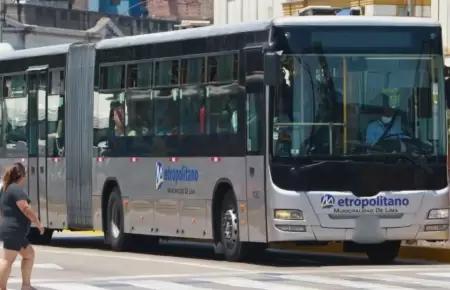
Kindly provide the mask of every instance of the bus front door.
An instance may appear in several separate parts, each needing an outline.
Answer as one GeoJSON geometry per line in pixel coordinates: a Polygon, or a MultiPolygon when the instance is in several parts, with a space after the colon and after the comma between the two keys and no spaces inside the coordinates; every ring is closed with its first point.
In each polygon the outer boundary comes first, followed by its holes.
{"type": "Polygon", "coordinates": [[[47,134],[46,130],[47,124],[47,101],[48,75],[48,66],[34,66],[27,69],[26,81],[27,85],[26,87],[28,98],[28,153],[28,192],[32,207],[38,215],[41,222],[44,227],[48,227],[47,220],[48,222],[47,211],[47,205],[46,150],[47,134]]]}

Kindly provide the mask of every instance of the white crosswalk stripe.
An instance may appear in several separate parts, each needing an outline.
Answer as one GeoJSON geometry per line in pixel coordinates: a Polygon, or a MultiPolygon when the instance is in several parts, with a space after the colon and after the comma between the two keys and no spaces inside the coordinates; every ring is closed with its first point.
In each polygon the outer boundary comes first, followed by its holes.
{"type": "Polygon", "coordinates": [[[446,278],[450,278],[450,273],[448,272],[428,272],[430,273],[426,272],[422,272],[424,273],[417,273],[418,275],[427,276],[435,277],[446,278]]]}
{"type": "Polygon", "coordinates": [[[367,282],[354,281],[337,278],[331,278],[319,276],[305,275],[283,275],[282,278],[292,280],[311,283],[324,284],[339,286],[358,289],[384,290],[416,290],[413,288],[406,288],[402,287],[390,286],[383,284],[367,282]]]}
{"type": "Polygon", "coordinates": [[[121,281],[120,284],[124,284],[133,286],[146,289],[159,290],[200,290],[198,289],[205,290],[216,290],[218,289],[203,287],[199,287],[187,285],[182,284],[178,283],[164,281],[152,280],[139,280],[137,281],[121,281]]]}
{"type": "MultiPolygon", "coordinates": [[[[312,273],[269,274],[245,275],[207,277],[197,276],[180,278],[146,277],[120,277],[116,279],[97,281],[96,279],[80,281],[70,280],[65,281],[61,280],[47,281],[40,281],[34,286],[40,290],[109,290],[118,289],[141,290],[145,289],[160,290],[231,290],[235,289],[246,290],[258,289],[263,290],[318,290],[343,289],[350,290],[357,289],[380,290],[419,290],[429,287],[435,289],[450,289],[450,276],[445,270],[425,272],[419,270],[417,273],[412,272],[391,274],[377,273],[366,273],[362,275],[358,273],[336,273],[332,274],[328,272],[312,273]]],[[[20,289],[20,283],[10,285],[10,289],[20,289]]]]}
{"type": "Polygon", "coordinates": [[[404,277],[395,275],[381,274],[374,274],[369,278],[381,281],[390,282],[403,283],[421,285],[419,286],[439,287],[443,287],[450,288],[450,282],[446,281],[440,281],[428,279],[423,279],[411,277],[404,277]]]}
{"type": "Polygon", "coordinates": [[[90,285],[86,284],[74,283],[49,283],[47,284],[38,284],[34,286],[35,288],[39,289],[39,287],[44,287],[49,289],[58,290],[82,290],[80,289],[87,290],[107,290],[107,289],[90,285]]]}
{"type": "Polygon", "coordinates": [[[209,279],[197,279],[195,280],[207,281],[213,283],[221,284],[229,286],[247,288],[251,289],[272,290],[282,289],[285,290],[319,290],[318,288],[314,288],[299,286],[294,286],[285,284],[269,282],[264,282],[253,280],[241,278],[222,278],[216,279],[213,278],[209,279]]]}
{"type": "MultiPolygon", "coordinates": [[[[33,265],[34,269],[43,269],[56,270],[60,270],[64,269],[60,266],[56,264],[46,263],[37,263],[33,265]]],[[[13,263],[13,268],[20,268],[21,266],[21,260],[18,260],[13,263]]]]}

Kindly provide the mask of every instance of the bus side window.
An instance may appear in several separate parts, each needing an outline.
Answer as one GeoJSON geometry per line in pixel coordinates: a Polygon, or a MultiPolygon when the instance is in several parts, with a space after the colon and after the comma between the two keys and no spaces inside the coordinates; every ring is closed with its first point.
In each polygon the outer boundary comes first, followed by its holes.
{"type": "Polygon", "coordinates": [[[204,112],[205,108],[205,98],[203,85],[205,81],[204,77],[205,71],[205,57],[200,57],[181,60],[181,83],[182,85],[180,99],[181,112],[180,116],[181,120],[180,125],[180,135],[197,135],[205,133],[205,116],[204,112]]]}
{"type": "Polygon", "coordinates": [[[264,112],[264,95],[263,72],[263,55],[261,50],[254,50],[246,52],[246,107],[247,145],[247,153],[258,154],[263,154],[263,144],[264,140],[263,135],[264,130],[263,126],[264,112]]]}
{"type": "Polygon", "coordinates": [[[65,134],[64,130],[65,98],[65,86],[64,70],[60,69],[50,71],[50,86],[49,93],[47,97],[47,127],[48,133],[47,138],[47,148],[49,157],[64,157],[65,134]]]}

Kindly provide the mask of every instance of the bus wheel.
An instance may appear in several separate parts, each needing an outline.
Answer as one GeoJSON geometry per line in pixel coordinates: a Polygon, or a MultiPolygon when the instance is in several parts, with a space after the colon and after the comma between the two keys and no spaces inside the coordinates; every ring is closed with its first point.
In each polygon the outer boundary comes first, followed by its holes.
{"type": "Polygon", "coordinates": [[[244,244],[240,242],[239,237],[239,220],[236,200],[232,191],[228,191],[230,192],[226,193],[222,202],[221,215],[221,241],[225,258],[229,261],[235,262],[243,260],[245,255],[244,244]]]}
{"type": "Polygon", "coordinates": [[[397,257],[399,253],[401,241],[388,241],[383,243],[372,245],[369,248],[366,252],[370,262],[374,264],[392,264],[397,257]]]}
{"type": "Polygon", "coordinates": [[[40,245],[47,245],[51,243],[52,236],[53,234],[53,230],[49,229],[45,229],[44,233],[45,234],[41,235],[38,229],[33,227],[34,228],[31,228],[29,233],[28,236],[29,241],[33,244],[40,245]]]}
{"type": "Polygon", "coordinates": [[[109,199],[108,203],[107,212],[107,226],[108,228],[106,232],[107,236],[106,238],[114,251],[120,251],[124,249],[126,240],[126,235],[124,231],[124,217],[123,204],[119,188],[115,187],[112,192],[109,199]]]}

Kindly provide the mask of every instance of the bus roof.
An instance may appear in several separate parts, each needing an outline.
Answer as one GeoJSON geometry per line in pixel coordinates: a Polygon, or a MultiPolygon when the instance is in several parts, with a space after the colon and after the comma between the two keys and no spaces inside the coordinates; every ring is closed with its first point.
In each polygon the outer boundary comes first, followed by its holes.
{"type": "Polygon", "coordinates": [[[97,49],[108,49],[141,45],[152,43],[170,42],[182,39],[191,39],[216,36],[236,33],[254,31],[267,29],[272,24],[276,26],[307,25],[332,25],[355,26],[382,26],[386,25],[391,26],[440,26],[438,22],[427,18],[411,17],[384,17],[378,16],[374,17],[364,16],[289,16],[285,17],[279,17],[272,20],[223,25],[216,25],[199,28],[156,33],[101,40],[97,45],[97,49]]]}
{"type": "Polygon", "coordinates": [[[214,37],[215,36],[231,34],[244,32],[259,31],[264,30],[269,28],[271,21],[267,20],[268,21],[257,21],[237,24],[215,25],[208,26],[197,28],[156,33],[116,38],[106,39],[99,41],[96,47],[98,49],[108,49],[132,46],[143,45],[151,43],[159,43],[190,39],[214,37]]]}
{"type": "Polygon", "coordinates": [[[58,45],[45,46],[34,48],[18,50],[4,53],[0,53],[0,61],[19,59],[24,58],[44,56],[52,55],[65,54],[67,53],[71,44],[62,44],[58,45]]]}
{"type": "MultiPolygon", "coordinates": [[[[96,45],[96,49],[109,49],[157,43],[168,42],[184,39],[204,38],[243,32],[260,31],[269,28],[272,24],[276,26],[311,25],[319,26],[324,25],[363,26],[417,26],[440,27],[439,23],[429,18],[412,17],[352,16],[288,16],[286,17],[279,17],[272,20],[258,21],[237,24],[215,25],[198,28],[155,33],[141,35],[121,37],[101,40],[96,45]]],[[[72,44],[62,44],[0,53],[0,61],[60,54],[66,54],[72,44]]]]}
{"type": "Polygon", "coordinates": [[[382,16],[287,16],[273,19],[273,24],[276,26],[288,26],[301,25],[327,26],[331,25],[348,26],[417,26],[438,27],[440,26],[439,22],[429,18],[414,17],[382,16]]]}

